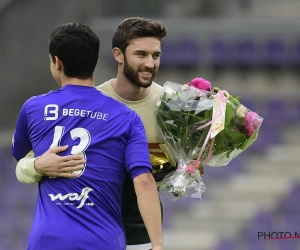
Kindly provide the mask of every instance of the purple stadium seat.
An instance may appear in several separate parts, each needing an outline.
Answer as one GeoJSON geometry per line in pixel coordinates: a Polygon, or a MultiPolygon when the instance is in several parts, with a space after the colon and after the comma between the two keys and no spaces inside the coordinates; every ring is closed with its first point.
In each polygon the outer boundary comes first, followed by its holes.
{"type": "Polygon", "coordinates": [[[9,246],[6,239],[1,237],[0,235],[0,249],[4,249],[2,250],[7,249],[9,249],[9,246]]]}
{"type": "Polygon", "coordinates": [[[223,180],[243,171],[244,167],[242,159],[242,155],[239,155],[230,162],[226,166],[216,167],[205,166],[205,169],[204,182],[207,180],[214,179],[218,179],[223,180]]]}
{"type": "Polygon", "coordinates": [[[257,139],[247,150],[250,150],[256,152],[261,152],[268,148],[270,146],[279,144],[282,140],[280,136],[280,128],[274,127],[267,127],[265,122],[263,122],[263,123],[258,134],[258,138],[257,139]]]}
{"type": "Polygon", "coordinates": [[[234,52],[235,60],[235,64],[238,66],[246,67],[251,66],[255,66],[259,64],[259,55],[260,55],[256,44],[254,40],[248,39],[244,39],[238,41],[235,46],[234,52]]]}
{"type": "Polygon", "coordinates": [[[299,123],[300,121],[300,101],[299,99],[295,101],[291,104],[289,112],[289,121],[295,123],[299,123]]]}
{"type": "MultiPolygon", "coordinates": [[[[9,212],[8,214],[8,208],[7,210],[5,209],[1,209],[1,220],[0,235],[0,239],[7,235],[8,230],[11,226],[12,218],[10,214],[9,212]],[[3,216],[4,215],[6,216],[3,216]]],[[[9,208],[10,210],[12,209],[10,208],[9,208]]]]}
{"type": "Polygon", "coordinates": [[[161,66],[164,67],[172,67],[177,65],[178,58],[178,54],[176,48],[176,43],[173,41],[164,40],[162,43],[162,49],[161,66]]]}
{"type": "Polygon", "coordinates": [[[286,45],[284,41],[280,39],[271,39],[267,41],[264,47],[264,62],[266,66],[284,66],[288,61],[288,53],[286,45]]]}
{"type": "Polygon", "coordinates": [[[276,98],[277,99],[273,98],[266,101],[262,111],[262,116],[265,118],[264,123],[267,124],[273,124],[273,126],[274,126],[282,124],[289,122],[290,110],[289,112],[288,105],[285,100],[276,98]]]}
{"type": "Polygon", "coordinates": [[[215,39],[217,40],[212,41],[211,46],[211,52],[210,50],[211,56],[211,65],[217,67],[224,67],[231,66],[233,62],[234,59],[231,53],[229,45],[224,40],[220,39],[215,39]]]}
{"type": "Polygon", "coordinates": [[[214,250],[238,250],[237,245],[237,244],[234,240],[230,240],[224,239],[223,241],[222,239],[214,250]]]}
{"type": "Polygon", "coordinates": [[[299,242],[300,244],[299,239],[284,239],[280,240],[276,240],[276,243],[275,241],[277,248],[275,249],[280,250],[299,250],[300,247],[299,242]]]}
{"type": "Polygon", "coordinates": [[[175,205],[173,201],[165,199],[165,198],[161,196],[161,202],[163,205],[163,212],[164,210],[163,219],[163,228],[170,228],[172,216],[173,210],[174,212],[175,205]]]}
{"type": "Polygon", "coordinates": [[[184,39],[180,41],[179,40],[177,48],[178,54],[178,62],[179,66],[190,67],[198,67],[198,66],[200,62],[200,51],[199,44],[193,40],[185,39],[184,39]]]}
{"type": "Polygon", "coordinates": [[[295,42],[292,47],[291,60],[291,65],[297,67],[299,67],[300,65],[300,40],[299,40],[295,42]]]}
{"type": "Polygon", "coordinates": [[[263,240],[260,240],[256,238],[257,239],[250,240],[252,241],[247,242],[247,244],[245,248],[242,250],[268,250],[273,248],[270,248],[271,242],[263,240]]]}
{"type": "Polygon", "coordinates": [[[163,41],[162,45],[162,49],[161,66],[164,67],[198,67],[198,66],[200,62],[200,50],[199,45],[196,41],[187,39],[181,39],[183,40],[169,41],[163,41]]]}
{"type": "Polygon", "coordinates": [[[282,205],[284,212],[290,216],[293,215],[298,215],[300,210],[300,184],[296,184],[287,196],[285,196],[282,202],[282,205]]]}
{"type": "Polygon", "coordinates": [[[247,227],[244,231],[242,235],[244,239],[244,243],[247,245],[246,249],[261,250],[265,250],[269,249],[266,247],[270,244],[268,242],[264,240],[260,235],[259,237],[259,232],[269,232],[273,230],[274,221],[273,220],[273,215],[271,211],[259,211],[253,218],[249,223],[247,227]]]}
{"type": "MultiPolygon", "coordinates": [[[[256,232],[261,231],[272,231],[272,230],[274,227],[274,214],[271,212],[273,211],[261,211],[257,213],[252,220],[249,225],[249,228],[251,232],[256,231],[256,232]]],[[[257,237],[257,234],[256,235],[257,237]]]]}
{"type": "MultiPolygon", "coordinates": [[[[300,233],[299,231],[300,219],[300,214],[299,216],[295,210],[293,211],[287,211],[283,212],[284,215],[282,216],[280,226],[279,228],[283,231],[286,232],[295,232],[300,233]]],[[[300,206],[298,204],[298,212],[300,206]]]]}
{"type": "Polygon", "coordinates": [[[294,102],[294,106],[295,112],[294,114],[296,114],[294,116],[299,123],[300,119],[300,101],[299,98],[295,104],[294,102]]]}

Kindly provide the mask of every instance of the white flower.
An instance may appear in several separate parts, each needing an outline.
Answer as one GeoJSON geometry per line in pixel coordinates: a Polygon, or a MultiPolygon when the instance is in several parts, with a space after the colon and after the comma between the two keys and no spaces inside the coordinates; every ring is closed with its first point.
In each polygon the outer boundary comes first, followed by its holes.
{"type": "Polygon", "coordinates": [[[245,106],[241,105],[237,108],[236,113],[237,118],[241,119],[245,117],[245,116],[248,112],[248,110],[245,106]]]}

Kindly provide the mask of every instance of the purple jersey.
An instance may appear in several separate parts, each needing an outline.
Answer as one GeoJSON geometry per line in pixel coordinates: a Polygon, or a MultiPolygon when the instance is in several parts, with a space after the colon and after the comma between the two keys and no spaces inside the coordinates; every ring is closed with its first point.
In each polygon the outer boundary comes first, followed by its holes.
{"type": "Polygon", "coordinates": [[[36,156],[40,156],[51,147],[69,145],[68,149],[59,155],[79,154],[86,159],[85,167],[78,177],[73,179],[43,177],[39,184],[39,192],[35,214],[29,238],[29,250],[41,249],[48,250],[53,249],[76,250],[82,249],[87,250],[103,249],[126,250],[126,241],[121,218],[121,205],[123,184],[127,171],[133,178],[140,174],[152,172],[149,156],[148,147],[143,124],[138,115],[123,104],[103,94],[95,88],[73,85],[67,85],[61,89],[42,95],[30,98],[23,106],[19,115],[13,140],[12,153],[17,160],[21,160],[32,148],[36,156]]]}

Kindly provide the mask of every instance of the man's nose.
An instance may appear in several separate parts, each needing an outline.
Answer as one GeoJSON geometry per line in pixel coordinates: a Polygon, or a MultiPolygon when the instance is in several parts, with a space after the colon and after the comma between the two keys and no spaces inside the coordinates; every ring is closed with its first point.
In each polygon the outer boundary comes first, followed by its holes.
{"type": "Polygon", "coordinates": [[[152,56],[148,56],[145,61],[145,66],[152,69],[154,68],[154,58],[153,60],[152,56]]]}

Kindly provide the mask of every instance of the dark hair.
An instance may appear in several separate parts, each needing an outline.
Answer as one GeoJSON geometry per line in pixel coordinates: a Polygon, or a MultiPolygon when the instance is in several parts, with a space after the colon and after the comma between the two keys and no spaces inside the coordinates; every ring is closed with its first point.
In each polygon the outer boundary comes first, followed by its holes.
{"type": "Polygon", "coordinates": [[[167,33],[166,27],[163,22],[157,20],[153,20],[139,17],[130,17],[132,18],[127,18],[122,21],[118,26],[113,35],[112,42],[112,48],[118,47],[124,54],[126,49],[129,44],[130,40],[137,38],[146,37],[156,37],[161,41],[163,37],[165,37],[167,33]]]}
{"type": "Polygon", "coordinates": [[[98,60],[99,53],[100,41],[98,36],[91,28],[84,24],[78,23],[68,23],[60,26],[53,30],[50,35],[49,47],[49,51],[53,61],[55,64],[55,55],[62,61],[64,69],[64,74],[68,77],[72,77],[82,79],[87,79],[92,77],[94,71],[98,60]]]}

